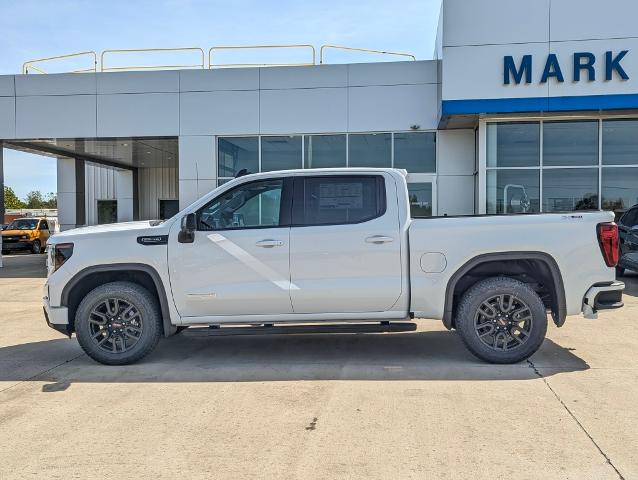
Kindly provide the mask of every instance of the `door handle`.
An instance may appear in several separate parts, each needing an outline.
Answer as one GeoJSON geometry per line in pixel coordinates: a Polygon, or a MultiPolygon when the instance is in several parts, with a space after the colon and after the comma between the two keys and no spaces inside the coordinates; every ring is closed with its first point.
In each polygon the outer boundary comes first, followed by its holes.
{"type": "Polygon", "coordinates": [[[393,242],[394,240],[392,237],[380,235],[373,235],[375,236],[370,236],[365,239],[366,243],[378,244],[382,244],[389,243],[393,242]]]}
{"type": "Polygon", "coordinates": [[[284,242],[280,240],[266,239],[265,240],[259,241],[256,244],[257,247],[266,248],[271,248],[280,246],[284,246],[284,242]]]}

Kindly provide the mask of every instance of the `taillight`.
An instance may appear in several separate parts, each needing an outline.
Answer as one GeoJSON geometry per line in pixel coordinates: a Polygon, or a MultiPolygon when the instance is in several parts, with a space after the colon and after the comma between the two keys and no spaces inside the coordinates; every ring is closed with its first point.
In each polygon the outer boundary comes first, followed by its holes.
{"type": "Polygon", "coordinates": [[[72,243],[63,243],[59,244],[55,244],[54,247],[53,258],[54,256],[54,271],[56,271],[72,256],[74,244],[72,243]]]}
{"type": "Polygon", "coordinates": [[[618,264],[619,258],[619,239],[618,228],[615,223],[602,223],[597,226],[598,239],[602,254],[606,264],[609,267],[614,267],[618,264]]]}

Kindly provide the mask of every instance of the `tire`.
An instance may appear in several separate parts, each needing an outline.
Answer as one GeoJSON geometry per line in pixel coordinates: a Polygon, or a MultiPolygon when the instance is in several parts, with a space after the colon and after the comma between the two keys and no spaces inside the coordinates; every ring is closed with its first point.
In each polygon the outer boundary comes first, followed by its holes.
{"type": "Polygon", "coordinates": [[[480,281],[468,290],[461,299],[456,316],[456,328],[466,346],[476,357],[489,363],[502,364],[510,364],[523,361],[536,352],[543,342],[547,331],[547,314],[545,306],[537,293],[528,285],[517,280],[505,277],[495,277],[480,281]],[[516,321],[516,314],[520,320],[516,321]]]}
{"type": "Polygon", "coordinates": [[[133,363],[148,355],[156,346],[162,333],[161,317],[156,298],[144,288],[131,282],[113,282],[99,286],[87,294],[78,307],[75,318],[75,329],[79,344],[89,357],[103,364],[110,365],[125,365],[133,363]]]}
{"type": "Polygon", "coordinates": [[[617,277],[621,277],[625,275],[625,268],[618,266],[616,266],[616,275],[617,277]]]}
{"type": "Polygon", "coordinates": [[[31,252],[34,254],[39,254],[42,252],[42,248],[40,240],[34,240],[31,247],[31,252]]]}

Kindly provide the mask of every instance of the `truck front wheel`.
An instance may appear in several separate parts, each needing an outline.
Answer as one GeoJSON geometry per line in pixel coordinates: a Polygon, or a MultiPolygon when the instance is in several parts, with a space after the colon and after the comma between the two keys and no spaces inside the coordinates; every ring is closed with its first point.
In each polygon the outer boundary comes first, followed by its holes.
{"type": "Polygon", "coordinates": [[[111,365],[119,365],[130,364],[144,357],[154,349],[161,335],[161,317],[156,300],[146,289],[134,283],[126,282],[113,282],[99,286],[87,294],[78,307],[75,319],[75,330],[80,345],[89,356],[100,363],[111,365]]]}
{"type": "Polygon", "coordinates": [[[477,283],[464,294],[458,308],[456,319],[456,328],[466,346],[476,357],[491,363],[505,364],[516,363],[526,359],[536,352],[544,340],[547,329],[547,316],[546,309],[539,295],[528,285],[517,280],[505,277],[496,277],[483,280],[477,283]]]}

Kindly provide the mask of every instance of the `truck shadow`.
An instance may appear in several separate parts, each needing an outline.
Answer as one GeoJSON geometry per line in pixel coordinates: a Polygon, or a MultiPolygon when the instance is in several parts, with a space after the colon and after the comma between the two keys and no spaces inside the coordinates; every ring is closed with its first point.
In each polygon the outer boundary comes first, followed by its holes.
{"type": "Polygon", "coordinates": [[[180,382],[246,382],[317,380],[364,380],[368,381],[419,380],[453,381],[522,380],[538,378],[535,368],[540,368],[545,375],[585,370],[590,367],[570,349],[563,347],[548,339],[530,361],[514,365],[489,365],[474,358],[465,348],[457,334],[445,331],[422,331],[402,334],[310,335],[290,335],[190,338],[177,336],[162,340],[152,355],[135,365],[116,367],[99,365],[82,353],[75,339],[59,339],[0,348],[0,381],[21,381],[26,380],[52,382],[42,388],[46,393],[63,390],[73,383],[118,383],[141,382],[163,383],[180,382]]]}

